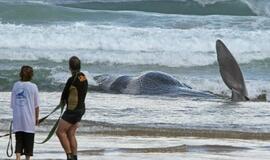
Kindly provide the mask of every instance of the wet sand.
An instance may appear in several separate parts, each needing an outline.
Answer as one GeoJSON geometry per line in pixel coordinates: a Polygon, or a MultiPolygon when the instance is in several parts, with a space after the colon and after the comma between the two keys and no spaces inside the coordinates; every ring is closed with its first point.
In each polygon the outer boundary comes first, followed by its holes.
{"type": "MultiPolygon", "coordinates": [[[[171,160],[180,159],[193,160],[206,159],[213,160],[220,159],[218,160],[239,159],[252,160],[256,159],[265,160],[269,158],[270,154],[269,150],[270,146],[270,141],[230,139],[211,139],[205,138],[183,137],[170,138],[168,137],[150,137],[146,136],[142,137],[134,136],[112,136],[89,134],[90,135],[78,133],[78,153],[79,159],[84,160],[94,159],[95,160],[121,160],[125,159],[138,160],[144,159],[151,160],[162,159],[171,160]]],[[[63,160],[66,158],[63,150],[56,136],[54,136],[51,140],[44,144],[35,144],[34,155],[33,159],[46,160],[52,159],[53,160],[63,160]]],[[[8,138],[0,138],[0,159],[8,159],[5,154],[8,138]]],[[[45,137],[45,133],[36,133],[36,141],[39,142],[45,137]]],[[[14,159],[15,155],[11,158],[14,159]]]]}

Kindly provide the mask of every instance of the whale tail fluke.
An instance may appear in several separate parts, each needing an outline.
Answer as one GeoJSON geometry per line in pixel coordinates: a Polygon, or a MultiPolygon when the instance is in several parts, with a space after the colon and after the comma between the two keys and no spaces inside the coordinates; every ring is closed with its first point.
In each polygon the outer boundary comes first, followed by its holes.
{"type": "Polygon", "coordinates": [[[233,56],[225,45],[221,40],[217,40],[216,43],[217,58],[219,65],[220,73],[222,78],[224,82],[227,86],[232,92],[232,100],[235,101],[244,101],[249,100],[247,91],[242,73],[238,64],[233,56]]]}

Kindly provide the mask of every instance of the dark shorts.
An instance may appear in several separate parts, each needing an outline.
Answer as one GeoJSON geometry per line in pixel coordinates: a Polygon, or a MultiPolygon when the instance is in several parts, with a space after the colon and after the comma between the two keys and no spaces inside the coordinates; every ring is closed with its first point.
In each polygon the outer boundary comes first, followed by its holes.
{"type": "Polygon", "coordinates": [[[78,111],[72,111],[66,110],[62,116],[62,119],[68,122],[68,123],[75,124],[78,122],[80,122],[82,117],[84,114],[84,112],[78,111]]]}
{"type": "Polygon", "coordinates": [[[33,156],[34,139],[34,135],[36,134],[32,133],[20,132],[15,132],[16,142],[16,146],[15,153],[21,153],[21,155],[32,156],[33,156]]]}

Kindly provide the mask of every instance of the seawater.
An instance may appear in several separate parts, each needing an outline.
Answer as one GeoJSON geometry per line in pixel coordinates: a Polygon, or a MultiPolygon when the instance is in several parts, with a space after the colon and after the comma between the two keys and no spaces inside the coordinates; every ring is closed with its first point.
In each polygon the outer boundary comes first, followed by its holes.
{"type": "MultiPolygon", "coordinates": [[[[270,126],[268,122],[269,120],[270,105],[266,102],[249,102],[233,103],[226,100],[214,100],[216,101],[181,98],[173,98],[158,96],[115,95],[104,93],[89,93],[86,99],[87,109],[82,121],[78,132],[79,154],[81,159],[147,159],[151,160],[158,159],[186,159],[190,160],[197,159],[238,159],[242,158],[249,159],[256,159],[260,154],[260,159],[268,159],[269,153],[270,126]]],[[[43,145],[35,144],[35,159],[66,159],[56,135],[51,140],[43,145]]],[[[1,111],[0,134],[8,133],[8,125],[12,115],[9,106],[9,100],[10,92],[2,92],[0,100],[2,107],[1,111]]],[[[61,93],[59,92],[40,92],[41,100],[41,116],[47,115],[54,107],[58,103],[61,93]]],[[[46,137],[59,115],[58,111],[37,128],[36,141],[41,142],[46,137]]],[[[8,138],[1,138],[0,148],[1,150],[0,158],[6,159],[5,152],[8,138]]]]}
{"type": "Polygon", "coordinates": [[[250,96],[255,97],[265,92],[269,93],[269,54],[270,48],[268,44],[270,31],[269,6],[268,1],[187,1],[129,1],[0,1],[0,8],[0,84],[0,90],[5,91],[11,90],[12,85],[18,78],[18,69],[22,64],[32,64],[36,72],[35,82],[39,84],[40,90],[49,91],[54,91],[63,84],[68,76],[66,61],[72,55],[78,55],[83,61],[83,71],[88,75],[89,79],[96,75],[105,73],[119,75],[127,74],[136,76],[146,71],[155,70],[166,72],[197,89],[204,90],[209,90],[219,94],[221,93],[230,94],[220,78],[216,60],[215,43],[216,39],[222,39],[231,51],[239,63],[245,77],[250,96]],[[160,6],[158,9],[171,10],[165,7],[175,3],[176,8],[174,13],[169,13],[158,10],[151,10],[158,7],[150,7],[152,3],[160,6]],[[222,7],[237,8],[238,13],[233,13],[229,10],[225,13],[221,12],[222,7]],[[197,8],[214,10],[206,14],[196,12],[197,8]],[[190,11],[186,13],[178,13],[177,5],[178,6],[190,11]],[[119,6],[127,6],[134,3],[135,8],[123,8],[119,6]],[[96,5],[100,7],[90,8],[96,5]],[[114,8],[106,8],[110,5],[114,8]],[[143,7],[144,3],[148,4],[143,7]]]}
{"type": "MultiPolygon", "coordinates": [[[[177,0],[171,1],[159,0],[155,1],[145,0],[89,0],[85,1],[41,0],[34,1],[20,0],[1,0],[0,5],[0,104],[0,134],[8,131],[7,125],[11,118],[11,110],[9,109],[10,93],[13,83],[19,79],[18,75],[20,67],[25,64],[33,66],[35,71],[33,80],[38,86],[41,93],[41,115],[47,115],[59,101],[61,92],[69,75],[67,59],[74,54],[82,59],[82,70],[87,76],[90,84],[94,84],[93,76],[104,74],[137,76],[147,71],[163,71],[196,89],[209,91],[229,97],[231,93],[224,84],[220,76],[216,57],[215,44],[216,39],[222,39],[238,62],[245,78],[249,97],[254,98],[265,92],[269,102],[270,84],[270,47],[268,43],[270,39],[270,2],[266,0],[216,0],[212,1],[204,0],[177,0]]],[[[261,159],[267,159],[269,155],[270,106],[268,102],[247,102],[233,103],[228,99],[215,100],[207,99],[155,96],[108,94],[89,91],[87,98],[87,111],[79,131],[79,153],[83,159],[194,159],[257,159],[259,154],[261,159]]],[[[52,159],[63,152],[55,136],[53,140],[43,145],[36,145],[37,151],[35,158],[40,159],[52,159]]],[[[37,128],[37,140],[43,139],[57,117],[57,112],[43,125],[37,128]]],[[[5,148],[7,139],[1,138],[0,158],[5,159],[5,148]]],[[[64,153],[58,159],[64,159],[64,153]]]]}

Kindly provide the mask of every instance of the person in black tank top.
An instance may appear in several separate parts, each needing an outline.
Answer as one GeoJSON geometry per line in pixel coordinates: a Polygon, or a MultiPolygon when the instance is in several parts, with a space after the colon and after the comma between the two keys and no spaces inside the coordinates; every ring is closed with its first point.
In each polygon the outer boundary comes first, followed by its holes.
{"type": "Polygon", "coordinates": [[[81,72],[80,71],[80,60],[78,57],[74,56],[69,59],[69,68],[72,74],[72,75],[67,81],[64,89],[62,93],[60,104],[62,105],[66,105],[66,109],[59,123],[56,133],[67,155],[67,160],[77,160],[77,141],[75,135],[77,129],[78,129],[81,119],[85,112],[85,99],[87,92],[88,86],[88,82],[85,75],[81,72]]]}

